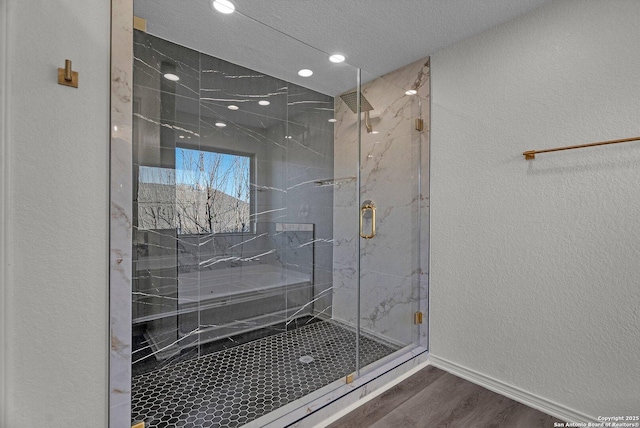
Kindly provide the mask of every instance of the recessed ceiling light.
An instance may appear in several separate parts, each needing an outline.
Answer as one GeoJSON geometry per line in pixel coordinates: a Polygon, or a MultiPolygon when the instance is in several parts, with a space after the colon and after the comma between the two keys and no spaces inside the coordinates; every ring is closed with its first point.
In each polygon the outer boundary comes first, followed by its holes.
{"type": "Polygon", "coordinates": [[[338,119],[333,118],[332,118],[327,121],[333,123],[338,121],[336,120],[338,119]]]}
{"type": "Polygon", "coordinates": [[[270,102],[266,100],[261,100],[257,103],[262,106],[266,106],[270,105],[270,102]]]}
{"type": "Polygon", "coordinates": [[[234,110],[234,111],[239,109],[239,107],[235,105],[229,105],[228,108],[230,110],[234,110]]]}
{"type": "Polygon", "coordinates": [[[166,73],[165,75],[164,73],[164,78],[171,81],[178,81],[180,80],[179,76],[176,75],[172,73],[166,73]]]}
{"type": "Polygon", "coordinates": [[[216,121],[215,126],[218,127],[222,128],[227,126],[226,123],[222,122],[217,122],[216,121]]]}
{"type": "Polygon", "coordinates": [[[412,89],[410,90],[408,90],[404,93],[407,95],[413,95],[417,94],[417,91],[412,89]]]}
{"type": "Polygon", "coordinates": [[[339,54],[334,54],[329,57],[329,60],[334,63],[339,63],[344,62],[346,58],[343,55],[339,54]]]}
{"type": "Polygon", "coordinates": [[[313,73],[313,71],[308,69],[302,69],[297,73],[302,77],[310,77],[313,73]]]}
{"type": "Polygon", "coordinates": [[[180,139],[184,139],[186,137],[184,135],[180,135],[179,137],[180,139]]]}
{"type": "Polygon", "coordinates": [[[219,12],[225,14],[230,14],[234,12],[235,10],[235,6],[230,1],[226,0],[214,0],[212,3],[213,8],[219,12]]]}
{"type": "Polygon", "coordinates": [[[380,132],[378,131],[372,131],[371,134],[377,134],[380,132]]]}
{"type": "Polygon", "coordinates": [[[292,136],[285,136],[285,139],[292,139],[292,136]]]}

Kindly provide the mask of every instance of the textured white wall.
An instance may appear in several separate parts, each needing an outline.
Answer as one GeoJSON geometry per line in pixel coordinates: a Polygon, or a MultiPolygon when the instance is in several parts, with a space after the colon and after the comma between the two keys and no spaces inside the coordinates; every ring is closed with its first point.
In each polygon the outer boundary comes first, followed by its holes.
{"type": "Polygon", "coordinates": [[[3,322],[6,332],[6,343],[1,343],[6,353],[6,402],[1,426],[8,428],[27,426],[65,427],[74,426],[106,426],[107,411],[108,307],[108,197],[109,44],[110,5],[108,1],[63,0],[50,2],[31,0],[4,0],[2,6],[8,6],[7,47],[8,93],[7,126],[8,170],[3,171],[3,184],[8,190],[4,198],[7,254],[3,272],[5,276],[6,312],[3,322]],[[73,68],[80,73],[78,90],[57,84],[57,68],[63,66],[66,58],[73,60],[73,68]]]}
{"type": "Polygon", "coordinates": [[[525,161],[521,152],[640,135],[640,2],[632,0],[605,1],[558,1],[432,56],[431,295],[431,354],[590,416],[640,414],[640,208],[640,142],[540,155],[533,161],[525,161]]]}

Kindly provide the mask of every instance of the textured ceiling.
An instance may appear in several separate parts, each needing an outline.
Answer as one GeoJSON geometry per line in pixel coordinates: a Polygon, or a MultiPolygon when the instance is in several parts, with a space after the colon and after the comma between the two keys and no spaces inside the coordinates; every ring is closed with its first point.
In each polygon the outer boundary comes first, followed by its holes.
{"type": "Polygon", "coordinates": [[[264,73],[334,96],[356,86],[355,68],[362,68],[364,82],[434,53],[442,48],[500,24],[551,1],[547,0],[309,0],[232,0],[237,8],[234,14],[224,15],[214,11],[209,0],[134,0],[134,14],[148,20],[148,32],[191,48],[264,73]],[[326,55],[336,52],[345,54],[348,64],[331,64],[326,55]],[[297,70],[309,67],[315,74],[308,78],[298,77],[297,70]]]}

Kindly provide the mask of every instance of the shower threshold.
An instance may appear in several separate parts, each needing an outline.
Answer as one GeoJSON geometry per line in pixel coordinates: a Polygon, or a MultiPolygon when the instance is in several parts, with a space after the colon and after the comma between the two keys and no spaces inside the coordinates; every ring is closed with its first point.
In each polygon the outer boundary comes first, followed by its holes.
{"type": "MultiPolygon", "coordinates": [[[[172,364],[132,377],[132,422],[145,422],[145,427],[235,427],[247,424],[327,386],[353,372],[355,367],[355,332],[329,320],[306,324],[293,330],[257,339],[243,344],[172,364]]],[[[361,366],[367,365],[395,353],[398,348],[362,335],[360,342],[361,366]]]]}

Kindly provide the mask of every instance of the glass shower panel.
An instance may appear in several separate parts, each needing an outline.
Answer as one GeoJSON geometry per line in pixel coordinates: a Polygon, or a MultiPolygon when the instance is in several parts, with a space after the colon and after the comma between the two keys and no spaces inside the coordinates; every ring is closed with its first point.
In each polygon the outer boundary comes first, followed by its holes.
{"type": "MultiPolygon", "coordinates": [[[[273,422],[272,410],[283,414],[339,388],[352,379],[416,345],[420,336],[419,313],[424,296],[420,283],[420,230],[425,194],[420,182],[425,133],[417,129],[416,119],[427,119],[428,111],[423,110],[425,67],[417,63],[377,78],[345,64],[331,64],[324,53],[251,20],[277,50],[256,53],[276,76],[216,57],[217,47],[242,42],[231,37],[203,53],[183,46],[179,34],[167,29],[172,41],[140,31],[134,31],[134,234],[132,422],[145,420],[150,427],[200,414],[203,425],[212,421],[229,425],[273,422]],[[314,72],[326,78],[321,82],[307,81],[279,66],[284,55],[295,55],[303,63],[315,63],[314,72]]],[[[164,14],[180,14],[180,6],[166,1],[164,14]]],[[[144,1],[147,8],[161,6],[144,1]]]]}
{"type": "Polygon", "coordinates": [[[423,122],[422,105],[417,90],[424,91],[424,62],[418,62],[379,77],[362,73],[361,95],[363,116],[361,129],[359,206],[360,262],[360,368],[373,362],[364,351],[369,340],[386,344],[396,350],[417,346],[419,340],[419,332],[422,315],[420,311],[420,248],[422,201],[420,182],[423,122]]]}
{"type": "Polygon", "coordinates": [[[134,35],[133,168],[133,209],[134,217],[133,240],[134,254],[132,287],[134,348],[133,357],[133,374],[143,373],[170,362],[180,355],[182,340],[180,333],[181,288],[179,248],[183,245],[178,234],[180,215],[178,200],[179,185],[176,164],[176,142],[185,135],[194,140],[198,138],[198,122],[189,114],[198,110],[199,64],[199,53],[137,31],[134,35]],[[181,76],[179,82],[163,77],[177,74],[181,76]]]}
{"type": "MultiPolygon", "coordinates": [[[[269,412],[281,408],[279,415],[343,386],[346,376],[356,371],[356,324],[335,315],[336,307],[355,314],[357,299],[338,300],[336,272],[343,269],[352,279],[357,277],[348,261],[358,259],[335,227],[343,215],[357,216],[357,211],[344,202],[356,199],[357,159],[336,173],[336,150],[341,144],[358,145],[358,139],[337,140],[335,107],[341,93],[356,85],[356,69],[345,64],[331,65],[325,54],[269,29],[264,30],[275,47],[273,61],[294,51],[299,59],[322,57],[316,71],[330,77],[310,90],[294,70],[281,70],[278,77],[218,58],[214,49],[205,53],[182,46],[178,37],[171,40],[135,30],[134,117],[135,272],[133,298],[134,344],[132,391],[133,422],[145,420],[148,426],[158,426],[175,418],[182,420],[194,412],[206,414],[205,424],[224,415],[231,426],[255,420],[259,425],[270,420],[269,412]]],[[[384,343],[370,354],[372,361],[394,351],[384,343]]]]}
{"type": "MultiPolygon", "coordinates": [[[[289,84],[288,103],[286,174],[284,184],[287,194],[287,222],[293,224],[302,224],[309,233],[303,238],[292,242],[293,235],[286,237],[290,249],[286,252],[286,261],[288,269],[304,272],[310,276],[312,288],[311,292],[312,298],[304,306],[303,312],[313,315],[314,320],[331,318],[332,271],[333,267],[333,202],[334,188],[323,184],[329,179],[334,179],[334,154],[333,97],[295,84],[289,84]]],[[[354,70],[342,70],[351,74],[355,77],[354,70]]]]}
{"type": "MultiPolygon", "coordinates": [[[[190,421],[197,425],[238,426],[248,422],[261,426],[340,387],[419,343],[421,331],[418,321],[424,292],[421,286],[420,239],[426,193],[421,184],[425,135],[416,119],[428,119],[423,101],[428,97],[428,64],[415,63],[381,77],[370,76],[346,64],[331,64],[327,54],[240,13],[227,20],[212,12],[207,2],[192,2],[188,8],[202,8],[203,37],[192,37],[169,22],[149,20],[153,34],[134,31],[134,234],[132,423],[144,420],[151,427],[190,421]],[[304,68],[312,63],[315,77],[305,79],[283,66],[291,56],[304,68]],[[228,61],[238,49],[250,49],[250,64],[228,61]],[[233,33],[239,19],[252,23],[255,33],[233,33]],[[223,37],[210,38],[204,33],[208,27],[222,28],[223,37]]],[[[154,7],[163,9],[159,16],[179,16],[185,11],[180,2],[135,0],[136,15],[155,17],[154,7]]]]}
{"type": "Polygon", "coordinates": [[[244,205],[246,215],[239,221],[240,227],[233,231],[218,226],[200,236],[200,258],[199,265],[201,302],[205,303],[215,296],[220,302],[213,307],[201,306],[199,332],[201,355],[213,349],[225,349],[234,347],[240,342],[283,331],[282,323],[287,317],[286,284],[292,277],[287,277],[280,262],[281,249],[274,240],[276,235],[276,219],[282,206],[278,173],[280,167],[275,161],[281,157],[280,151],[284,148],[284,135],[281,124],[286,122],[287,104],[285,83],[278,79],[201,53],[200,121],[202,134],[200,150],[207,152],[222,152],[249,161],[215,165],[217,177],[210,193],[216,198],[226,200],[223,204],[210,210],[211,216],[220,217],[244,205]],[[230,187],[230,183],[240,176],[246,177],[230,187]]]}

